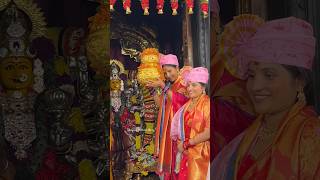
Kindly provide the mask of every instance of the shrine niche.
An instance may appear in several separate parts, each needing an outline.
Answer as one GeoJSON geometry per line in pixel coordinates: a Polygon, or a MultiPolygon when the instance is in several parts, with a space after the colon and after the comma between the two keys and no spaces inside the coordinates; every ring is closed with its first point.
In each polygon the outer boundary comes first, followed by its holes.
{"type": "MultiPolygon", "coordinates": [[[[141,81],[143,74],[137,70],[142,61],[141,54],[145,51],[150,51],[143,57],[145,62],[150,62],[153,57],[159,58],[158,50],[149,48],[158,48],[159,46],[156,39],[156,35],[152,29],[145,27],[137,28],[128,25],[118,17],[111,21],[111,49],[110,72],[110,85],[111,107],[112,109],[110,122],[112,134],[111,145],[111,158],[112,174],[115,179],[122,179],[139,178],[155,171],[156,165],[156,161],[153,156],[154,148],[154,137],[158,108],[153,100],[152,91],[139,83],[139,75],[141,81]]],[[[160,60],[155,59],[156,63],[160,60]]]]}
{"type": "Polygon", "coordinates": [[[1,91],[0,96],[1,110],[0,131],[4,146],[6,146],[4,161],[12,167],[6,166],[6,168],[12,169],[16,172],[13,176],[19,177],[21,175],[31,178],[33,173],[37,168],[37,158],[42,156],[41,150],[45,143],[45,135],[43,127],[44,120],[37,117],[35,106],[37,97],[44,89],[44,75],[43,62],[50,60],[50,52],[48,52],[48,58],[42,56],[41,51],[36,44],[47,43],[46,39],[42,37],[46,32],[46,25],[39,8],[31,3],[26,1],[17,1],[5,1],[0,4],[1,31],[0,64],[0,75],[1,91]]]}
{"type": "Polygon", "coordinates": [[[27,180],[32,179],[41,180],[50,179],[54,180],[73,179],[106,179],[109,175],[109,160],[108,147],[109,135],[107,131],[109,115],[106,105],[106,88],[107,60],[109,52],[108,46],[109,40],[107,35],[108,25],[105,14],[106,4],[101,3],[95,15],[90,18],[88,27],[47,27],[42,10],[30,1],[24,0],[9,0],[0,2],[0,35],[3,40],[0,44],[0,77],[1,89],[0,98],[1,108],[0,131],[1,135],[0,140],[1,151],[0,158],[0,175],[5,174],[4,178],[13,179],[22,179],[27,180]]]}

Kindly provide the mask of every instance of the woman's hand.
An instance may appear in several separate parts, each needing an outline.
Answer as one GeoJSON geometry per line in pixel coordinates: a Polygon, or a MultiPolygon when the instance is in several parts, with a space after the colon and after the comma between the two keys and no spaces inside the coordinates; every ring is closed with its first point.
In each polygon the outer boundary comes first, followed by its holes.
{"type": "Polygon", "coordinates": [[[205,130],[201,133],[200,133],[196,136],[193,138],[189,140],[189,144],[192,146],[194,146],[198,144],[206,141],[210,141],[210,130],[209,128],[205,128],[205,130]]]}
{"type": "Polygon", "coordinates": [[[147,81],[146,87],[151,87],[155,88],[159,87],[163,89],[165,87],[165,83],[160,79],[153,81],[147,81]]]}
{"type": "Polygon", "coordinates": [[[181,154],[184,150],[183,145],[183,142],[178,142],[178,150],[181,154]]]}
{"type": "Polygon", "coordinates": [[[192,146],[196,145],[193,139],[190,139],[189,142],[190,145],[192,146]]]}

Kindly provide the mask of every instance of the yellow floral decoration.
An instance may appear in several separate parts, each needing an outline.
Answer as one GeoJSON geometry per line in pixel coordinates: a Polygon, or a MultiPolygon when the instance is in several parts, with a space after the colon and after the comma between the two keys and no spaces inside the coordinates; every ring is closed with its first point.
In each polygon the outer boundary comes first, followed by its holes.
{"type": "Polygon", "coordinates": [[[86,47],[88,59],[90,62],[90,67],[92,67],[97,73],[98,74],[103,75],[107,75],[108,59],[110,47],[109,30],[110,32],[109,21],[109,13],[107,9],[107,5],[105,5],[101,2],[100,8],[98,12],[95,16],[89,18],[90,25],[89,26],[90,31],[87,40],[86,47]]]}
{"type": "MultiPolygon", "coordinates": [[[[146,134],[153,135],[154,131],[154,123],[148,123],[147,121],[146,126],[146,134]]],[[[153,139],[148,146],[146,146],[147,153],[149,154],[153,154],[154,152],[154,144],[153,139]]]]}
{"type": "MultiPolygon", "coordinates": [[[[141,147],[141,135],[137,135],[135,138],[136,145],[135,143],[136,149],[140,149],[141,147]]],[[[140,113],[139,112],[135,112],[134,115],[135,119],[135,123],[136,125],[140,125],[141,123],[140,113]]]]}
{"type": "Polygon", "coordinates": [[[69,123],[68,121],[69,126],[73,127],[73,129],[74,129],[76,133],[81,133],[86,132],[86,128],[84,122],[84,118],[80,109],[81,108],[72,108],[72,110],[71,114],[69,118],[69,123]]]}
{"type": "Polygon", "coordinates": [[[91,160],[86,159],[82,160],[79,164],[78,171],[79,169],[80,180],[97,180],[97,178],[96,174],[95,169],[91,160]]]}
{"type": "Polygon", "coordinates": [[[137,78],[139,83],[143,85],[144,85],[148,82],[146,81],[151,81],[159,79],[164,79],[163,75],[162,70],[159,63],[160,55],[159,51],[157,49],[153,48],[146,48],[140,55],[141,63],[139,67],[138,66],[138,71],[137,78]]]}

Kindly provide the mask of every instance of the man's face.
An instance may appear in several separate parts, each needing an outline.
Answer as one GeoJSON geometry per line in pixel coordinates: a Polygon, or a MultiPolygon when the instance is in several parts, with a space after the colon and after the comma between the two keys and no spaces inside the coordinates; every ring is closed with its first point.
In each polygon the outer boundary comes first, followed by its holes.
{"type": "Polygon", "coordinates": [[[169,65],[164,65],[163,68],[164,75],[165,79],[171,81],[169,82],[173,82],[177,80],[179,72],[178,67],[176,67],[169,65]]]}

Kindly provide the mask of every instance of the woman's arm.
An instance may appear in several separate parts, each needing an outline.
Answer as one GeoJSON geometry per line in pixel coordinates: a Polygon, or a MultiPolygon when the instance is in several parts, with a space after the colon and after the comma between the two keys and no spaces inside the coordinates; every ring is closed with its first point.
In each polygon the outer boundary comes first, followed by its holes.
{"type": "Polygon", "coordinates": [[[205,130],[204,131],[193,138],[189,140],[189,144],[193,146],[198,144],[209,140],[210,138],[210,128],[205,128],[205,130]]]}

